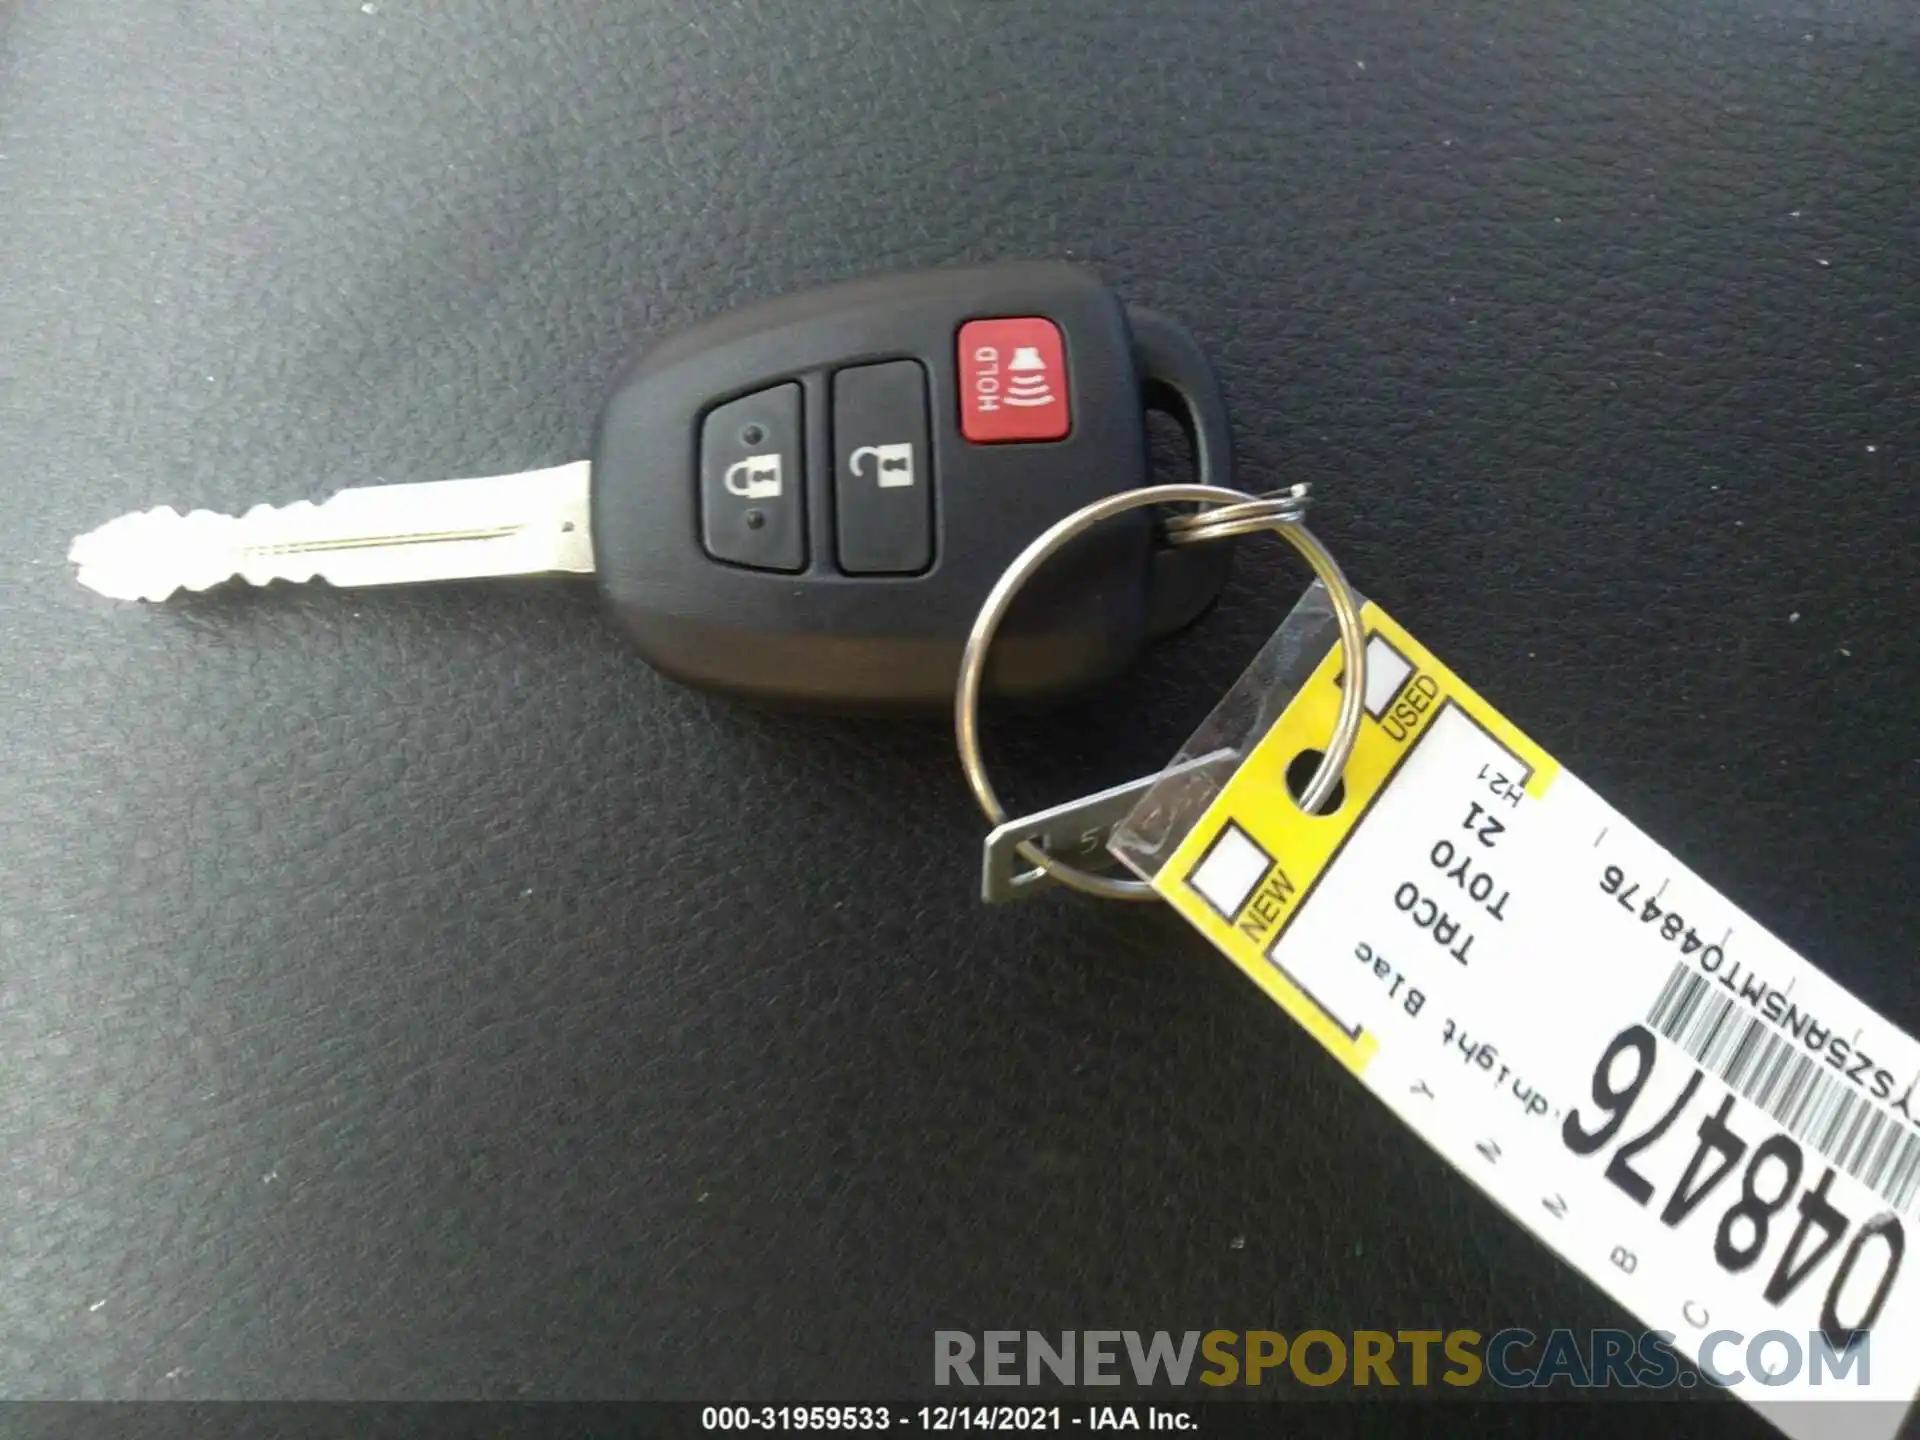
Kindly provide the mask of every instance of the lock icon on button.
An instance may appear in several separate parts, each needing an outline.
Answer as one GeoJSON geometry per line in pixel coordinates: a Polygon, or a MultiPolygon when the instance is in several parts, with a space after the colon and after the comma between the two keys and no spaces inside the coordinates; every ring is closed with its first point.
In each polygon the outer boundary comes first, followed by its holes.
{"type": "Polygon", "coordinates": [[[780,498],[782,491],[782,458],[779,453],[750,456],[727,467],[723,479],[724,487],[731,493],[747,500],[766,500],[780,498]]]}

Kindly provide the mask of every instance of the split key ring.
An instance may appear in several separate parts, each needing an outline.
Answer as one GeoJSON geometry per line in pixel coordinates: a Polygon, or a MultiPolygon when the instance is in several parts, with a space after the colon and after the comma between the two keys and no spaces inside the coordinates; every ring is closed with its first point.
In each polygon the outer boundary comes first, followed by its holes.
{"type": "MultiPolygon", "coordinates": [[[[973,794],[992,825],[1003,825],[1009,819],[986,772],[978,735],[979,694],[989,649],[1011,603],[1036,571],[1066,544],[1102,521],[1137,508],[1193,502],[1209,508],[1171,518],[1163,527],[1167,543],[1178,545],[1205,543],[1266,530],[1277,533],[1299,552],[1326,588],[1337,624],[1347,675],[1332,735],[1316,770],[1295,803],[1311,814],[1335,791],[1358,739],[1366,686],[1366,641],[1359,603],[1334,557],[1303,523],[1309,494],[1305,485],[1263,496],[1227,488],[1194,484],[1168,484],[1129,490],[1097,500],[1059,520],[1028,545],[1000,576],[978,611],[965,645],[955,697],[955,737],[960,760],[973,794]]],[[[1037,870],[1069,888],[1101,898],[1139,900],[1158,898],[1148,882],[1100,875],[1055,858],[1030,839],[1017,842],[1016,851],[1037,870]]]]}

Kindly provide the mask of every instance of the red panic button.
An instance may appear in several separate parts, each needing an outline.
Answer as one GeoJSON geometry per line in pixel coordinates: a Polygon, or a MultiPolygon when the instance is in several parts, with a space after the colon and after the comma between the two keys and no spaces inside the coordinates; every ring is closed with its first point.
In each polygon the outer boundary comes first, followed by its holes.
{"type": "Polygon", "coordinates": [[[1014,317],[970,321],[961,327],[957,342],[962,432],[973,443],[1055,441],[1067,436],[1071,423],[1062,338],[1056,324],[1042,317],[1014,317]]]}

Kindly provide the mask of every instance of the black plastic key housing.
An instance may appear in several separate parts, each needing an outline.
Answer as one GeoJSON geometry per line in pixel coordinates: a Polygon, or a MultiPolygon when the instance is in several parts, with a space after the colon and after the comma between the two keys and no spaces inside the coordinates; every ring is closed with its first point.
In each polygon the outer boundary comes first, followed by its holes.
{"type": "MultiPolygon", "coordinates": [[[[1189,431],[1201,483],[1232,485],[1228,422],[1216,379],[1199,345],[1169,320],[1127,307],[1089,272],[1065,263],[1031,262],[901,275],[832,286],[738,309],[663,341],[623,373],[601,416],[592,457],[592,527],[598,584],[616,616],[650,664],[684,683],[759,699],[847,710],[936,709],[950,705],[965,637],[984,596],[1010,561],[1046,527],[1091,500],[1150,483],[1146,406],[1169,409],[1189,431]],[[1045,325],[971,326],[971,321],[1048,321],[1045,325]]],[[[1171,551],[1155,546],[1151,516],[1139,511],[1108,522],[1067,548],[1034,579],[1002,625],[986,678],[992,694],[1054,699],[1119,673],[1149,637],[1187,622],[1213,598],[1225,573],[1224,546],[1171,551]]]]}

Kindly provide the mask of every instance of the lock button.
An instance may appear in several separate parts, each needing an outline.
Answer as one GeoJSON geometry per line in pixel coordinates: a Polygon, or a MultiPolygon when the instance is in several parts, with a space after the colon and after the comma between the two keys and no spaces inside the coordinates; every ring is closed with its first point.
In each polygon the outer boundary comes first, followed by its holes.
{"type": "Polygon", "coordinates": [[[713,408],[704,418],[700,449],[700,503],[703,547],[713,559],[751,568],[796,573],[806,568],[805,509],[800,385],[779,384],[713,408]]]}
{"type": "Polygon", "coordinates": [[[926,571],[933,557],[933,483],[925,370],[916,361],[906,360],[841,369],[833,377],[833,410],[836,534],[840,569],[848,575],[905,575],[926,571]]]}

